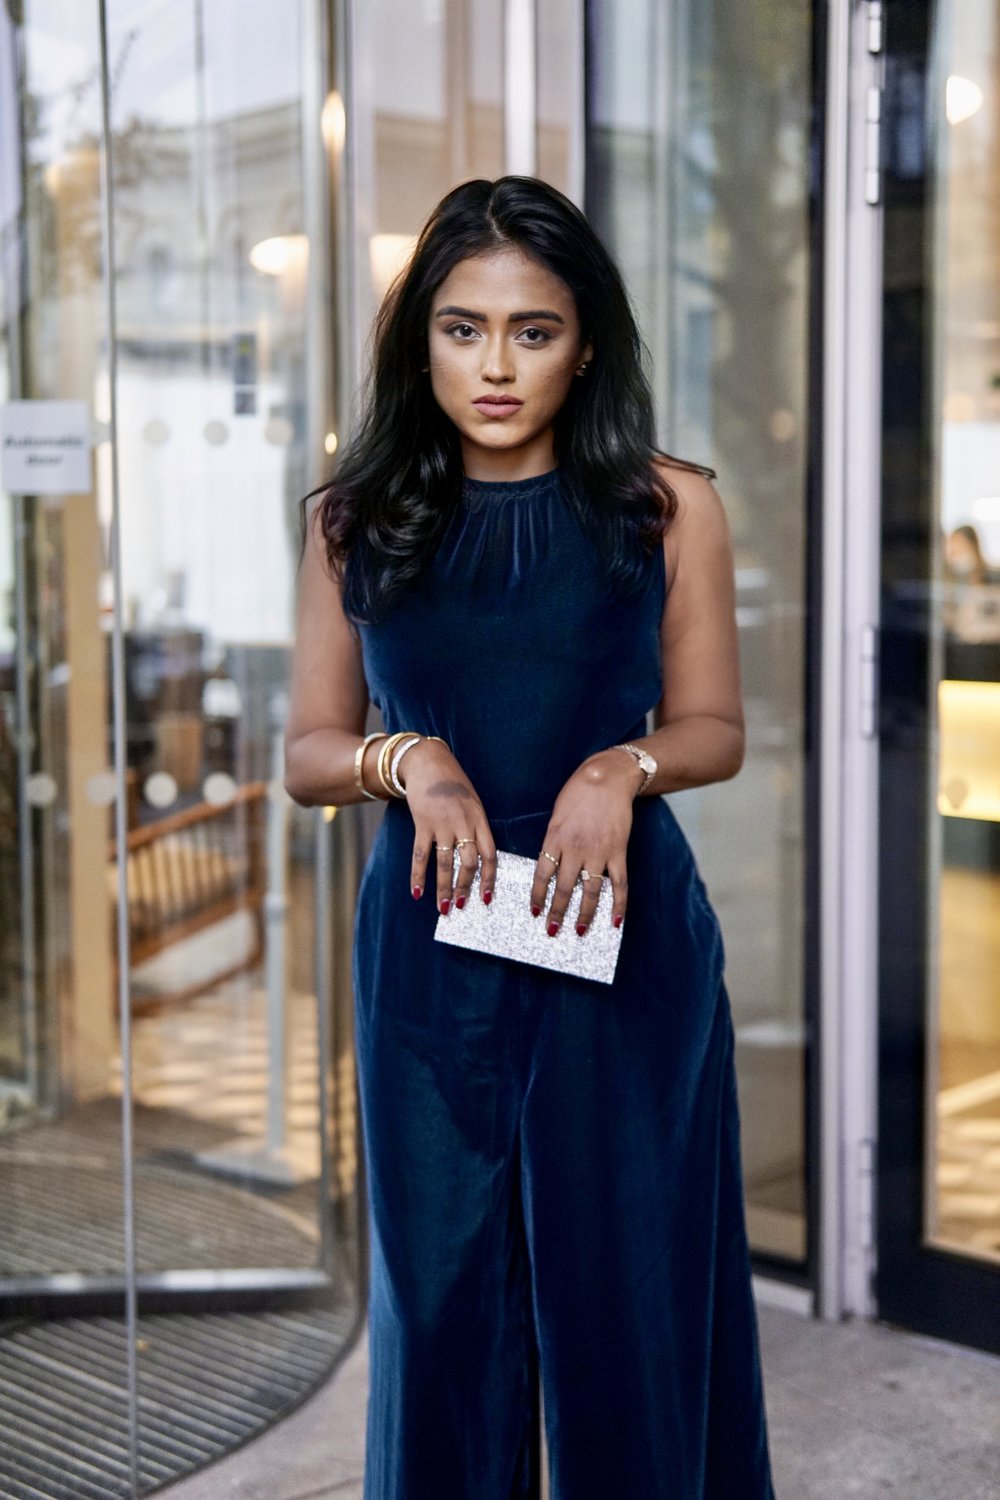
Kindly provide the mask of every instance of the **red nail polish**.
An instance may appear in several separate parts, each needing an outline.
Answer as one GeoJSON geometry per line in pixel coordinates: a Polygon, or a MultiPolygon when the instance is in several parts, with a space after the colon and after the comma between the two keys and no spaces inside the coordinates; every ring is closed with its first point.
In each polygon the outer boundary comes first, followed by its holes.
{"type": "Polygon", "coordinates": [[[422,887],[418,885],[414,885],[412,888],[412,894],[414,899],[419,899],[422,893],[422,887]]]}
{"type": "Polygon", "coordinates": [[[614,914],[613,920],[613,924],[616,928],[621,926],[623,918],[622,914],[614,914]]]}
{"type": "Polygon", "coordinates": [[[559,924],[553,921],[548,924],[547,932],[549,936],[555,936],[559,930],[559,924]]]}
{"type": "Polygon", "coordinates": [[[457,896],[455,899],[455,904],[458,909],[462,909],[464,906],[466,897],[462,896],[457,896]]]}
{"type": "Polygon", "coordinates": [[[585,935],[587,928],[586,924],[582,923],[576,923],[576,931],[579,936],[585,935]]]}
{"type": "Polygon", "coordinates": [[[531,912],[533,917],[537,917],[540,915],[541,909],[538,905],[531,905],[531,912]]]}
{"type": "Polygon", "coordinates": [[[482,898],[484,903],[488,905],[492,899],[492,894],[493,894],[491,890],[486,890],[483,894],[482,898]]]}
{"type": "Polygon", "coordinates": [[[440,912],[443,914],[447,914],[450,907],[450,901],[447,897],[440,901],[439,906],[440,912]]]}

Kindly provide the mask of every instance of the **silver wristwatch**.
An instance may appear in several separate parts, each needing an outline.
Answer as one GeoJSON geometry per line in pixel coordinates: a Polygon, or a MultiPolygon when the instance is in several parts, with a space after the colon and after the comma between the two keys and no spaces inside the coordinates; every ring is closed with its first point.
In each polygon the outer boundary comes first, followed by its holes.
{"type": "Polygon", "coordinates": [[[645,774],[644,778],[635,795],[641,794],[652,779],[658,768],[658,763],[652,755],[631,743],[620,743],[610,748],[619,748],[632,754],[645,774]]]}

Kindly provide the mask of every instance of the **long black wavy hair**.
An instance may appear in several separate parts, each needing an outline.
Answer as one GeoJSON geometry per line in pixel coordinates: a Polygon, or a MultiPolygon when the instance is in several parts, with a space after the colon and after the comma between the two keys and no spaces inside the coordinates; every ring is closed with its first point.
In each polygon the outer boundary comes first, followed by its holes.
{"type": "Polygon", "coordinates": [[[411,257],[390,286],[376,315],[372,356],[358,426],[339,459],[335,476],[303,497],[301,522],[304,544],[307,500],[323,490],[320,521],[331,570],[342,580],[344,613],[354,621],[376,621],[424,573],[460,499],[464,472],[458,431],[435,401],[428,372],[428,321],[435,292],[459,260],[515,245],[560,277],[574,295],[583,342],[592,342],[593,358],[585,380],[575,380],[554,424],[554,450],[569,505],[601,551],[612,582],[626,593],[642,580],[642,551],[653,552],[677,509],[677,496],[652,459],[657,453],[679,466],[715,478],[714,469],[673,458],[655,446],[653,400],[642,362],[647,356],[620,272],[583,213],[555,187],[534,177],[510,175],[465,181],[444,195],[424,224],[411,257]]]}

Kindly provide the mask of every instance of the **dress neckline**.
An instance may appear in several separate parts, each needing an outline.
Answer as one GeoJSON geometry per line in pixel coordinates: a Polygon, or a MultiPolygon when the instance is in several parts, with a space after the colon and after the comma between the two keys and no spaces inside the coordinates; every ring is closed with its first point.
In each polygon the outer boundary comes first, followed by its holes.
{"type": "Polygon", "coordinates": [[[484,480],[463,476],[463,491],[468,494],[479,495],[495,495],[499,496],[533,494],[549,487],[557,481],[561,470],[557,466],[545,473],[516,480],[484,480]]]}

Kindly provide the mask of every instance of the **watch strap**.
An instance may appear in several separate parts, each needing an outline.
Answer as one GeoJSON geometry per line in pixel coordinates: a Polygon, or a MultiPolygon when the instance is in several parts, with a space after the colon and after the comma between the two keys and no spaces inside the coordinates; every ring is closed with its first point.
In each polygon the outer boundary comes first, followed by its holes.
{"type": "Polygon", "coordinates": [[[630,742],[622,742],[610,747],[624,750],[631,754],[644,772],[644,778],[637,790],[635,795],[641,794],[652,779],[655,772],[647,769],[643,763],[646,759],[653,760],[653,758],[630,742]]]}

